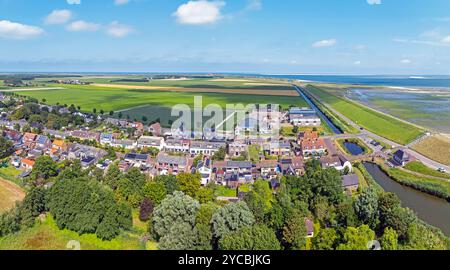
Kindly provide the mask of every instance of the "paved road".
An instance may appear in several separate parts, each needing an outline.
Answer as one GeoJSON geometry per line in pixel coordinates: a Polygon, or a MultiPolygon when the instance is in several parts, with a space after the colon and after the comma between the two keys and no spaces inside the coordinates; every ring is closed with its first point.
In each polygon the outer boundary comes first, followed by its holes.
{"type": "MultiPolygon", "coordinates": [[[[369,137],[382,142],[386,144],[390,145],[394,148],[398,148],[403,150],[410,155],[413,156],[420,161],[425,165],[430,168],[437,170],[439,168],[444,168],[448,172],[450,172],[450,166],[447,166],[435,161],[428,158],[415,151],[407,146],[402,145],[380,136],[369,131],[364,129],[360,133],[355,136],[362,137],[369,137]]],[[[357,124],[337,111],[318,97],[313,93],[309,91],[304,88],[301,90],[305,91],[321,102],[323,104],[332,112],[345,121],[350,125],[358,129],[362,128],[357,124]]],[[[415,141],[422,139],[422,136],[415,141]]]]}

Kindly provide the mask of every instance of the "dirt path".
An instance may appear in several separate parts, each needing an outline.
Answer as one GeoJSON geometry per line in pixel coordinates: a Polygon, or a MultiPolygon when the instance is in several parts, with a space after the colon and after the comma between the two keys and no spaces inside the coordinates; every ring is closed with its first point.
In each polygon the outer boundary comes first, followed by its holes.
{"type": "Polygon", "coordinates": [[[25,192],[22,189],[22,188],[15,184],[9,181],[0,178],[0,213],[4,212],[14,207],[15,203],[23,200],[25,196],[25,192]]]}

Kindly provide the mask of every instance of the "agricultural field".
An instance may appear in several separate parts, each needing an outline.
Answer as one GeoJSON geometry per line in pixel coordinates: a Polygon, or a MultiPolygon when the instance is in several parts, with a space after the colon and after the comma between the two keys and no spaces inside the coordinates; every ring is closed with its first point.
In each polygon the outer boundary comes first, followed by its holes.
{"type": "Polygon", "coordinates": [[[0,213],[2,213],[9,210],[15,206],[15,203],[23,200],[25,196],[25,192],[17,185],[9,181],[0,178],[0,213]]]}
{"type": "Polygon", "coordinates": [[[338,96],[335,92],[340,90],[325,89],[312,86],[307,87],[311,93],[317,96],[323,101],[345,116],[359,125],[372,132],[398,143],[405,145],[412,141],[421,135],[424,131],[412,125],[375,111],[356,103],[338,96]]]}
{"type": "MultiPolygon", "coordinates": [[[[289,90],[276,90],[260,89],[261,85],[245,86],[242,81],[237,82],[208,80],[209,85],[217,87],[202,88],[197,82],[196,89],[191,83],[187,89],[176,85],[185,81],[166,81],[158,86],[145,87],[140,90],[138,86],[108,85],[104,86],[92,85],[70,85],[50,84],[46,87],[54,87],[54,90],[38,90],[20,91],[21,95],[29,96],[53,105],[58,104],[63,104],[80,106],[82,111],[91,112],[95,108],[98,113],[103,110],[106,114],[113,110],[116,117],[134,119],[148,123],[159,119],[164,126],[170,126],[170,122],[176,120],[171,115],[171,107],[178,104],[186,104],[192,108],[194,104],[194,97],[201,96],[203,108],[211,104],[217,104],[225,109],[227,104],[279,104],[281,108],[286,109],[290,106],[308,107],[306,103],[289,85],[289,90]],[[229,87],[238,87],[233,84],[240,84],[239,89],[218,89],[229,87]],[[291,94],[283,95],[286,91],[291,94]],[[170,87],[179,87],[174,90],[170,87]]],[[[194,79],[196,81],[205,79],[194,79]]]]}
{"type": "Polygon", "coordinates": [[[417,144],[413,146],[414,150],[427,157],[443,164],[450,166],[450,138],[446,137],[442,135],[435,135],[426,138],[417,144]]]}

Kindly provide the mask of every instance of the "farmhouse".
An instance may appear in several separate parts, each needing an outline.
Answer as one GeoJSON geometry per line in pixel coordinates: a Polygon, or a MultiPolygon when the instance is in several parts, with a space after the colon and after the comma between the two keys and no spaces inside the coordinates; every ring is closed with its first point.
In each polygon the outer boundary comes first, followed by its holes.
{"type": "Polygon", "coordinates": [[[334,167],[336,170],[341,171],[345,170],[346,167],[350,173],[351,171],[352,173],[353,169],[352,164],[342,155],[335,155],[331,156],[325,156],[320,158],[321,165],[323,169],[334,167]]]}
{"type": "Polygon", "coordinates": [[[289,114],[289,120],[292,125],[297,126],[320,126],[321,124],[321,119],[319,118],[314,110],[306,108],[301,108],[295,107],[290,109],[289,114]]]}

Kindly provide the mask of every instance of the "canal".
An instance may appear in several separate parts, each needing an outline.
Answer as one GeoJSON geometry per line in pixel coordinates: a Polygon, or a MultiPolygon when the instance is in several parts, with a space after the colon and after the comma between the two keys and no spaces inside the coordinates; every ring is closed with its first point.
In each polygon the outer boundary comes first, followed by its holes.
{"type": "Polygon", "coordinates": [[[445,235],[450,236],[450,205],[447,201],[400,184],[393,180],[380,169],[378,165],[371,163],[364,163],[365,168],[378,184],[387,192],[395,193],[400,199],[403,206],[411,209],[416,212],[419,218],[424,221],[433,226],[441,229],[445,235]]]}
{"type": "Polygon", "coordinates": [[[305,94],[301,88],[295,85],[294,86],[294,87],[297,91],[303,98],[311,108],[315,110],[319,116],[323,119],[335,134],[343,134],[343,132],[326,116],[310,98],[305,94]]]}
{"type": "Polygon", "coordinates": [[[344,146],[348,151],[350,153],[354,156],[357,156],[365,153],[364,149],[358,144],[353,142],[345,141],[343,144],[344,146]]]}

